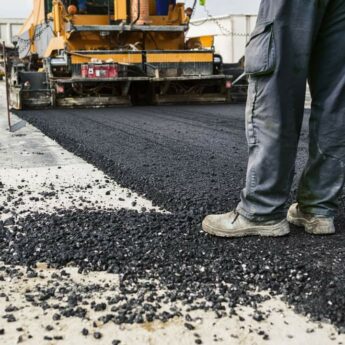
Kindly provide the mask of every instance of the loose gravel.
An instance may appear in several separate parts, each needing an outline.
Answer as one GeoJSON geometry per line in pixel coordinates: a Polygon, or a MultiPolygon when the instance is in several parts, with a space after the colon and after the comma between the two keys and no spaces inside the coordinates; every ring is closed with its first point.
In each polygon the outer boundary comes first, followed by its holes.
{"type": "MultiPolygon", "coordinates": [[[[51,215],[33,214],[12,224],[0,224],[0,259],[7,263],[33,265],[40,260],[58,268],[70,264],[78,266],[80,271],[103,270],[120,274],[122,294],[145,291],[139,299],[134,299],[125,306],[121,314],[115,311],[114,318],[120,317],[120,322],[127,323],[148,321],[159,318],[168,319],[177,315],[173,312],[161,313],[158,308],[145,310],[145,302],[151,303],[158,300],[158,291],[165,286],[164,302],[180,300],[191,308],[213,310],[220,317],[233,314],[233,307],[239,304],[254,306],[266,298],[256,292],[258,288],[280,295],[301,313],[310,314],[315,320],[330,321],[345,332],[345,292],[344,288],[345,272],[342,255],[345,249],[343,226],[345,219],[342,213],[337,220],[338,234],[329,238],[311,237],[295,227],[289,237],[277,239],[256,238],[227,240],[207,236],[200,231],[200,223],[205,213],[227,211],[235,206],[245,178],[246,146],[243,131],[243,106],[181,107],[134,108],[126,109],[29,111],[18,114],[66,148],[97,166],[121,184],[151,199],[156,204],[169,210],[171,215],[152,212],[141,213],[125,210],[111,212],[95,211],[58,211],[51,215]]],[[[298,168],[304,163],[306,152],[306,134],[303,133],[298,168]]],[[[255,312],[253,317],[256,321],[265,317],[255,312]]]]}

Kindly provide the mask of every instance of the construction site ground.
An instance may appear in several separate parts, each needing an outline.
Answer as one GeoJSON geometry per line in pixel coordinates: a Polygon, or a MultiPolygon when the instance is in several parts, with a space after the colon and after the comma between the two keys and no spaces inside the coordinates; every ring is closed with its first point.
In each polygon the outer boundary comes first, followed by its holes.
{"type": "MultiPolygon", "coordinates": [[[[316,237],[305,234],[301,228],[292,227],[290,236],[282,238],[251,238],[230,240],[211,237],[201,232],[200,223],[205,214],[228,211],[236,206],[245,178],[247,150],[244,132],[244,105],[125,107],[102,109],[71,109],[22,111],[12,115],[12,123],[26,125],[11,134],[7,128],[4,83],[0,84],[0,344],[107,344],[112,345],[151,344],[249,344],[345,344],[344,202],[336,220],[337,234],[330,237],[316,237]]],[[[307,154],[307,134],[305,126],[301,139],[295,181],[291,201],[307,154]]]]}

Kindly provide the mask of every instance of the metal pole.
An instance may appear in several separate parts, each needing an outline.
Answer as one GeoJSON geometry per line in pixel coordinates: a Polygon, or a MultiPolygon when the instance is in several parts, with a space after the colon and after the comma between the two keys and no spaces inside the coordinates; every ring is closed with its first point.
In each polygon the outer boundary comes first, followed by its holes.
{"type": "Polygon", "coordinates": [[[11,123],[10,109],[9,98],[8,78],[7,61],[7,57],[6,52],[5,43],[3,40],[3,58],[4,62],[5,80],[5,85],[6,99],[6,103],[8,122],[9,130],[10,132],[12,128],[11,123]]]}

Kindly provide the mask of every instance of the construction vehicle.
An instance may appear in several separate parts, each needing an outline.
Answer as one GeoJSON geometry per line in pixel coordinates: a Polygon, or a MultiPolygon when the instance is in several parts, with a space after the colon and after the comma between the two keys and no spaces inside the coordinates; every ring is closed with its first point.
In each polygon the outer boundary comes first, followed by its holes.
{"type": "Polygon", "coordinates": [[[33,11],[19,32],[17,45],[19,57],[12,62],[10,81],[11,107],[18,109],[34,107],[72,107],[76,106],[95,107],[129,104],[153,104],[187,102],[231,102],[231,76],[222,73],[222,58],[214,52],[209,39],[203,39],[207,44],[198,39],[185,39],[193,9],[185,7],[184,3],[176,3],[176,0],[33,0],[33,11]]]}

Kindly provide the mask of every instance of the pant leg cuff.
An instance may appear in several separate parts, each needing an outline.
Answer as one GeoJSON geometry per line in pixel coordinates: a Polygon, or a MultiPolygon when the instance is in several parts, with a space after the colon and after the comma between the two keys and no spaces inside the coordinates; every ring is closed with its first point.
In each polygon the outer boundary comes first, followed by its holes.
{"type": "Polygon", "coordinates": [[[311,214],[315,216],[326,217],[333,217],[333,219],[336,215],[336,211],[322,208],[313,206],[304,206],[303,204],[299,203],[298,202],[299,208],[300,210],[305,213],[311,214]]]}
{"type": "Polygon", "coordinates": [[[285,217],[286,219],[286,212],[284,211],[267,215],[256,215],[247,211],[240,206],[238,206],[236,210],[240,215],[246,218],[251,221],[258,222],[264,222],[278,220],[283,220],[285,217]]]}

